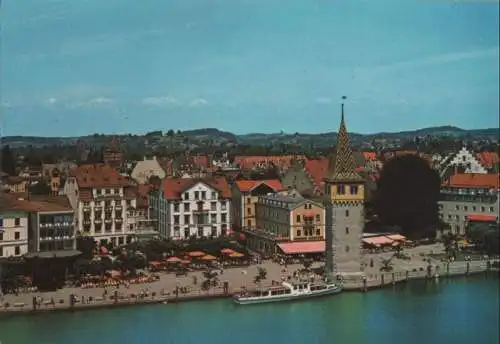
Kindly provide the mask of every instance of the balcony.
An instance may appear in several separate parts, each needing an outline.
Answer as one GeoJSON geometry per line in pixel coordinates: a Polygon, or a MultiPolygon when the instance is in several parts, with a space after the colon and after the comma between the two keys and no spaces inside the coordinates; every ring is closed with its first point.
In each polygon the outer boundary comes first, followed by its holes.
{"type": "Polygon", "coordinates": [[[95,206],[94,209],[96,211],[102,211],[102,209],[103,207],[99,205],[97,206],[95,206]]]}
{"type": "Polygon", "coordinates": [[[102,219],[101,218],[97,218],[93,221],[97,224],[101,224],[102,223],[102,219]]]}
{"type": "Polygon", "coordinates": [[[91,224],[91,220],[89,219],[85,219],[82,221],[83,225],[90,225],[91,224]]]}
{"type": "Polygon", "coordinates": [[[122,223],[123,222],[123,218],[115,218],[115,222],[118,223],[122,223]]]}
{"type": "Polygon", "coordinates": [[[90,205],[86,205],[88,206],[83,206],[83,211],[86,212],[90,212],[91,210],[91,209],[90,205]]]}
{"type": "Polygon", "coordinates": [[[115,210],[122,210],[122,205],[115,205],[115,210]]]}
{"type": "Polygon", "coordinates": [[[109,224],[113,222],[113,219],[111,218],[107,218],[103,221],[108,224],[109,224]]]}

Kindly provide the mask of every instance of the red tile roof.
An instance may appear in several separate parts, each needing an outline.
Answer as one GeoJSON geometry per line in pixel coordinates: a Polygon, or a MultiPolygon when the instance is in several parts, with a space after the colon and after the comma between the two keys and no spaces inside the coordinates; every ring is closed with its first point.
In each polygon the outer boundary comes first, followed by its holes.
{"type": "Polygon", "coordinates": [[[461,174],[455,174],[450,177],[448,183],[445,183],[445,186],[461,188],[480,188],[495,189],[499,189],[500,174],[482,174],[465,173],[461,174]]]}
{"type": "Polygon", "coordinates": [[[477,157],[480,163],[484,166],[488,168],[492,168],[497,164],[499,163],[499,156],[497,152],[479,152],[481,153],[477,153],[477,157]]]}
{"type": "Polygon", "coordinates": [[[239,190],[241,192],[249,192],[258,186],[264,184],[268,186],[277,192],[282,190],[284,189],[279,179],[272,179],[270,180],[237,180],[236,182],[236,186],[239,190]]]}
{"type": "Polygon", "coordinates": [[[377,156],[376,152],[362,152],[363,156],[366,161],[375,161],[377,160],[377,156]]]}
{"type": "Polygon", "coordinates": [[[304,167],[309,176],[317,188],[323,185],[323,180],[327,175],[329,171],[329,160],[325,158],[319,159],[309,159],[305,160],[304,167]]]}
{"type": "Polygon", "coordinates": [[[199,182],[203,183],[220,192],[222,198],[231,198],[231,192],[230,187],[226,179],[222,177],[214,177],[210,178],[183,178],[163,179],[163,194],[166,199],[181,199],[182,193],[199,182]]]}
{"type": "Polygon", "coordinates": [[[283,251],[284,254],[290,254],[313,253],[321,253],[325,252],[325,241],[313,241],[309,242],[296,242],[284,243],[278,244],[279,248],[283,251]]]}
{"type": "Polygon", "coordinates": [[[75,177],[77,181],[79,188],[103,188],[122,187],[128,185],[127,179],[120,175],[119,172],[109,165],[105,164],[85,164],[74,169],[70,172],[70,176],[75,177]]]}
{"type": "Polygon", "coordinates": [[[245,170],[251,169],[261,164],[269,164],[271,163],[278,167],[283,171],[285,171],[290,168],[293,160],[302,160],[306,158],[301,155],[287,155],[285,156],[238,156],[234,158],[234,163],[242,169],[245,170]]]}
{"type": "Polygon", "coordinates": [[[35,196],[35,199],[28,200],[19,198],[14,194],[7,194],[0,194],[0,211],[13,211],[36,212],[66,212],[73,211],[66,196],[35,196]]]}

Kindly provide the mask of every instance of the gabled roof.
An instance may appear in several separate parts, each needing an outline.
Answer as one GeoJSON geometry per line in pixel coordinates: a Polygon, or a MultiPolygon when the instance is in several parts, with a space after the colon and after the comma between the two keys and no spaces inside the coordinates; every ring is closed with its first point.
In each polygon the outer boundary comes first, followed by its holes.
{"type": "Polygon", "coordinates": [[[0,211],[5,212],[12,211],[35,212],[69,212],[73,211],[66,196],[31,196],[35,198],[28,200],[19,198],[15,195],[5,194],[0,194],[0,211]]]}
{"type": "Polygon", "coordinates": [[[320,187],[323,183],[324,178],[328,176],[329,168],[329,163],[328,159],[324,158],[318,159],[309,159],[305,160],[304,167],[306,171],[310,177],[313,183],[316,187],[320,187]]]}
{"type": "Polygon", "coordinates": [[[479,161],[483,166],[488,168],[492,168],[497,164],[499,163],[499,156],[497,152],[481,152],[476,154],[476,156],[479,161]]]}
{"type": "Polygon", "coordinates": [[[269,180],[238,180],[234,183],[240,192],[249,192],[261,185],[264,184],[268,186],[276,192],[283,190],[283,187],[279,179],[271,179],[269,180]]]}
{"type": "Polygon", "coordinates": [[[226,179],[222,177],[209,177],[205,178],[181,178],[163,179],[163,194],[165,199],[181,199],[184,192],[190,188],[198,183],[202,183],[220,192],[221,198],[231,198],[231,194],[230,187],[226,179]]]}

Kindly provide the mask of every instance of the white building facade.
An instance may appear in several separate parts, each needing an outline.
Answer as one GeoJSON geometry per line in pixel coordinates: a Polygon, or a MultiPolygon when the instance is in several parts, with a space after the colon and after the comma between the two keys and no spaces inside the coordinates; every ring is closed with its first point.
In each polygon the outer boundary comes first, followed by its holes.
{"type": "Polygon", "coordinates": [[[87,182],[84,188],[79,187],[80,178],[73,176],[68,178],[64,187],[64,192],[68,197],[72,206],[75,211],[75,225],[77,233],[80,235],[93,237],[97,242],[104,243],[110,242],[114,245],[121,245],[133,241],[136,232],[137,222],[135,218],[137,203],[136,194],[132,191],[133,186],[128,184],[119,176],[113,176],[116,178],[108,178],[111,182],[108,184],[103,183],[89,184],[87,179],[82,180],[87,182]]]}
{"type": "Polygon", "coordinates": [[[143,161],[138,161],[131,173],[131,177],[139,184],[144,184],[148,183],[149,179],[154,176],[155,176],[161,179],[165,178],[166,174],[164,170],[161,166],[156,157],[149,159],[145,157],[143,161]]]}
{"type": "Polygon", "coordinates": [[[229,186],[225,180],[210,180],[181,178],[164,180],[162,188],[157,192],[150,195],[149,202],[152,217],[157,221],[158,230],[161,236],[177,240],[183,240],[193,237],[218,237],[230,233],[231,196],[229,186]]]}
{"type": "Polygon", "coordinates": [[[463,168],[465,173],[484,174],[488,173],[487,169],[483,166],[477,158],[474,153],[470,152],[466,147],[462,147],[457,153],[450,158],[441,160],[445,165],[440,169],[446,169],[455,167],[459,167],[463,168]]]}
{"type": "Polygon", "coordinates": [[[15,257],[21,256],[28,253],[28,214],[27,212],[12,210],[6,210],[1,212],[0,213],[0,258],[15,257]]]}

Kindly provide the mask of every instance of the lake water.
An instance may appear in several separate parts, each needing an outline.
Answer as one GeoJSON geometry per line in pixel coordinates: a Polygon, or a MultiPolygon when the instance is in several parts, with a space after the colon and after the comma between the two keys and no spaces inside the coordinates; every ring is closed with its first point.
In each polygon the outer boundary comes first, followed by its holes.
{"type": "Polygon", "coordinates": [[[344,293],[337,296],[302,302],[247,306],[236,306],[229,300],[221,300],[103,310],[94,310],[69,313],[59,313],[8,318],[0,318],[0,344],[80,344],[99,343],[196,344],[200,343],[255,344],[314,344],[400,343],[409,344],[417,343],[490,344],[498,343],[499,303],[498,287],[499,281],[496,276],[483,276],[442,280],[437,283],[419,281],[367,293],[344,293]]]}

